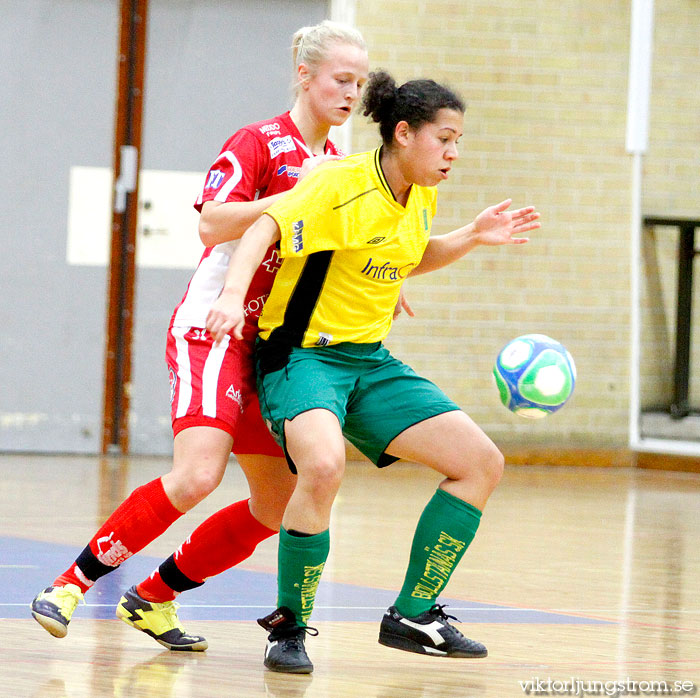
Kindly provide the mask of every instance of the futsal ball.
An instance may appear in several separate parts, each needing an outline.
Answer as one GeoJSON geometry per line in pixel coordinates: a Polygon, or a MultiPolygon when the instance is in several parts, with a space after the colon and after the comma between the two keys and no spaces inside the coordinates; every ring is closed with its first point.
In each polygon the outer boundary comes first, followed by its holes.
{"type": "Polygon", "coordinates": [[[501,402],[510,410],[520,416],[532,419],[542,418],[560,409],[570,397],[574,389],[576,378],[576,368],[571,354],[558,342],[545,335],[539,334],[527,334],[514,339],[504,346],[496,360],[493,373],[500,395],[501,402]]]}

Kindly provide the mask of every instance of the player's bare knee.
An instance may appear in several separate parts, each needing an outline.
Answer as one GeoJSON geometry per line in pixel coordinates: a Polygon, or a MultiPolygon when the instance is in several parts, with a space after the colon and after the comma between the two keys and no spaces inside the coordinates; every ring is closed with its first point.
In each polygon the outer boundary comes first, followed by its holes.
{"type": "Polygon", "coordinates": [[[479,467],[480,473],[491,491],[497,486],[500,481],[504,471],[505,459],[500,450],[490,441],[480,458],[479,467]]]}
{"type": "Polygon", "coordinates": [[[494,446],[493,461],[492,459],[491,471],[494,488],[499,483],[503,475],[505,466],[505,460],[504,456],[500,450],[494,446]]]}
{"type": "Polygon", "coordinates": [[[304,465],[303,469],[299,469],[299,477],[300,485],[310,491],[316,496],[323,498],[330,496],[334,496],[339,488],[342,481],[344,470],[344,460],[328,456],[326,457],[317,457],[312,461],[304,465]]]}
{"type": "Polygon", "coordinates": [[[186,479],[180,481],[175,494],[176,502],[173,502],[178,509],[186,511],[192,508],[208,496],[220,484],[223,473],[217,469],[213,470],[207,469],[198,469],[188,474],[186,479]]]}

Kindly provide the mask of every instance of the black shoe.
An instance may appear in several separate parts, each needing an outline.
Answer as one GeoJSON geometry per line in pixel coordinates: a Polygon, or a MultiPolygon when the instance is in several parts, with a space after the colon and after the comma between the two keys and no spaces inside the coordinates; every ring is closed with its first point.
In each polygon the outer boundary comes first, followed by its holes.
{"type": "Polygon", "coordinates": [[[268,669],[277,672],[287,673],[308,674],[313,671],[313,665],[305,651],[304,637],[307,633],[313,636],[318,635],[318,631],[314,628],[298,626],[294,613],[288,608],[283,606],[266,617],[257,620],[258,624],[270,633],[265,653],[264,664],[268,669]]]}
{"type": "Polygon", "coordinates": [[[435,604],[427,611],[413,618],[407,618],[401,615],[393,605],[388,609],[381,622],[379,637],[380,644],[406,651],[437,656],[465,658],[475,658],[486,657],[488,653],[486,647],[480,643],[465,637],[460,631],[449,623],[448,619],[458,620],[453,616],[447,615],[443,610],[444,606],[435,604]]]}

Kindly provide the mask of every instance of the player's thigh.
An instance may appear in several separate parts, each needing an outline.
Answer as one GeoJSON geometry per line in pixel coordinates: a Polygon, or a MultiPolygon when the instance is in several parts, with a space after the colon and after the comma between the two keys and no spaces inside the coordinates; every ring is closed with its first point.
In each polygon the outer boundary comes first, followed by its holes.
{"type": "Polygon", "coordinates": [[[205,425],[216,426],[217,421],[226,422],[230,433],[234,434],[236,423],[243,411],[245,393],[252,384],[254,390],[254,373],[252,363],[252,348],[249,343],[239,342],[228,337],[217,345],[209,333],[201,328],[174,327],[169,330],[166,355],[171,385],[171,416],[175,433],[184,427],[205,425]]]}
{"type": "Polygon", "coordinates": [[[393,357],[383,348],[378,354],[376,365],[361,376],[350,401],[344,431],[349,440],[378,467],[384,467],[398,458],[388,451],[388,446],[398,436],[413,426],[443,413],[458,410],[456,403],[449,399],[437,385],[415,373],[412,368],[393,357]]]}
{"type": "Polygon", "coordinates": [[[284,458],[284,452],[271,433],[261,415],[259,401],[254,383],[244,394],[244,410],[235,424],[233,452],[236,457],[249,455],[254,456],[260,455],[280,458],[284,458]]]}
{"type": "Polygon", "coordinates": [[[173,463],[171,471],[162,477],[162,483],[167,496],[175,507],[182,512],[189,510],[212,492],[221,482],[229,457],[233,439],[228,432],[218,428],[209,426],[192,426],[179,431],[174,440],[173,463]]]}
{"type": "Polygon", "coordinates": [[[174,437],[173,452],[173,472],[184,479],[195,477],[200,472],[209,472],[215,477],[221,478],[229,461],[233,440],[230,434],[223,429],[212,426],[193,426],[182,430],[174,437]]]}
{"type": "Polygon", "coordinates": [[[339,361],[329,361],[313,350],[298,349],[292,351],[287,364],[279,370],[265,374],[258,379],[258,390],[261,413],[278,441],[295,461],[294,455],[305,460],[317,453],[323,460],[326,441],[335,455],[338,437],[342,441],[341,429],[346,417],[347,403],[355,378],[339,361]],[[295,442],[292,446],[288,442],[289,437],[295,442]]]}
{"type": "Polygon", "coordinates": [[[453,480],[458,480],[477,475],[482,476],[486,474],[499,477],[502,469],[502,457],[499,450],[491,440],[471,418],[460,410],[451,410],[414,424],[403,431],[390,442],[386,450],[392,456],[425,464],[453,480]]]}
{"type": "Polygon", "coordinates": [[[250,502],[250,510],[254,517],[268,528],[279,529],[280,524],[288,501],[294,490],[297,478],[289,469],[286,458],[259,454],[238,454],[236,458],[247,479],[251,493],[250,502]]]}

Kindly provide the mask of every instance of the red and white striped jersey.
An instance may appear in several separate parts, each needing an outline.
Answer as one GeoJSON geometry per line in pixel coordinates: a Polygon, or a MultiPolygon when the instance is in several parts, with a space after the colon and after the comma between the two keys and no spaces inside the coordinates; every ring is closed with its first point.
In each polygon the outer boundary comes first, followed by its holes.
{"type": "MultiPolygon", "coordinates": [[[[312,155],[288,113],[243,127],[226,142],[207,174],[203,189],[194,206],[199,212],[206,201],[230,202],[255,200],[289,190],[296,184],[303,161],[312,155]]],[[[181,301],[174,311],[171,322],[172,327],[205,327],[207,314],[223,287],[230,256],[238,243],[237,239],[206,249],[181,301]]],[[[245,301],[246,323],[243,336],[252,340],[256,335],[258,319],[281,262],[276,247],[272,246],[268,250],[264,260],[254,275],[245,301]]],[[[342,154],[330,140],[326,142],[325,152],[329,154],[342,154]]]]}

